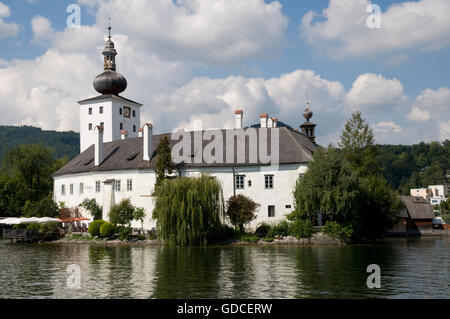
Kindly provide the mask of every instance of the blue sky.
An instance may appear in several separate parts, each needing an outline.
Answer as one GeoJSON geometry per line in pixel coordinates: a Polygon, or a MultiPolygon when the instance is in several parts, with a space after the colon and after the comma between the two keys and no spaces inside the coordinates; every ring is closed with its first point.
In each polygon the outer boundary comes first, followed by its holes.
{"type": "Polygon", "coordinates": [[[134,7],[124,9],[118,0],[81,0],[77,1],[49,0],[0,0],[0,84],[14,76],[18,85],[4,90],[2,100],[8,99],[8,107],[16,107],[16,114],[4,118],[0,124],[29,124],[57,130],[76,129],[79,124],[75,116],[62,114],[67,110],[72,114],[77,112],[76,100],[93,95],[92,78],[101,71],[100,52],[106,30],[106,16],[112,16],[113,38],[119,51],[118,70],[128,78],[129,86],[124,96],[142,101],[148,108],[143,111],[143,119],[159,123],[163,132],[179,126],[189,126],[195,115],[204,118],[207,125],[226,126],[232,122],[232,110],[242,106],[248,123],[256,122],[259,114],[266,110],[293,126],[301,124],[301,115],[306,90],[311,90],[311,101],[318,127],[319,141],[323,144],[335,141],[340,129],[352,111],[359,109],[372,126],[379,143],[412,143],[449,138],[450,122],[448,107],[450,102],[450,32],[447,20],[450,15],[448,1],[440,0],[401,1],[385,0],[371,1],[381,7],[381,29],[370,29],[361,22],[371,13],[365,12],[369,0],[325,0],[307,1],[283,0],[277,1],[250,0],[242,7],[232,1],[224,2],[223,12],[215,10],[211,3],[224,1],[186,0],[175,3],[162,0],[135,2],[134,7]],[[81,29],[68,29],[66,7],[77,2],[81,8],[81,29]],[[73,78],[64,73],[67,66],[60,62],[73,59],[78,67],[73,78]],[[51,102],[58,115],[51,118],[41,115],[51,110],[51,102]],[[15,92],[26,96],[23,100],[8,97],[15,92]],[[2,33],[3,24],[10,24],[10,35],[2,33]],[[309,12],[315,12],[312,22],[305,22],[309,12]],[[53,79],[46,79],[42,74],[46,69],[53,79]],[[191,96],[196,91],[201,91],[193,103],[191,96]],[[223,120],[227,113],[229,107],[229,121],[223,120]],[[198,29],[188,30],[198,22],[198,29]]]}

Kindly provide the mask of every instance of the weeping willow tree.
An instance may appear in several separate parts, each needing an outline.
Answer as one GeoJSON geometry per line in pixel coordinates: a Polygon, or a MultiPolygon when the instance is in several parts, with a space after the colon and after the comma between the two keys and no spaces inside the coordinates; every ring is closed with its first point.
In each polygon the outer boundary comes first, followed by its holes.
{"type": "Polygon", "coordinates": [[[156,198],[155,203],[155,208],[153,212],[153,218],[157,220],[157,231],[158,237],[166,243],[176,245],[205,245],[209,238],[214,237],[218,233],[222,231],[222,225],[224,206],[222,191],[221,186],[215,178],[205,175],[197,178],[180,177],[175,179],[169,179],[163,180],[160,186],[156,188],[155,193],[156,198]]]}

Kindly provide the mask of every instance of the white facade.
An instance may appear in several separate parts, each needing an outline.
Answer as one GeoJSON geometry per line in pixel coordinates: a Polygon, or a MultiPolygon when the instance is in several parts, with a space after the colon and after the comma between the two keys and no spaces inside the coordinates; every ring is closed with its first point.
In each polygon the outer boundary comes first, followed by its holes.
{"type": "MultiPolygon", "coordinates": [[[[54,182],[54,198],[57,203],[63,202],[67,207],[76,207],[85,199],[95,199],[104,209],[104,219],[108,219],[108,209],[111,205],[111,198],[115,204],[126,198],[130,198],[132,205],[145,208],[146,214],[144,229],[149,230],[156,227],[156,221],[152,219],[152,213],[154,206],[154,200],[151,196],[156,180],[154,170],[123,170],[108,172],[92,172],[62,176],[56,176],[54,182]],[[112,199],[108,194],[108,186],[103,182],[111,179],[120,181],[120,190],[115,190],[112,199]],[[96,183],[100,185],[100,190],[96,189],[96,183]],[[62,193],[63,187],[65,191],[62,193]]],[[[285,218],[285,216],[293,211],[294,203],[293,192],[297,178],[306,172],[307,164],[285,164],[275,168],[253,167],[235,167],[235,176],[244,176],[244,189],[235,188],[236,194],[243,194],[251,198],[260,205],[255,218],[248,227],[253,229],[262,222],[275,223],[285,218]],[[272,176],[272,188],[266,188],[266,176],[272,176]],[[269,217],[269,211],[275,214],[269,217]],[[268,207],[273,205],[273,209],[268,207]]],[[[222,186],[225,201],[233,195],[233,172],[231,168],[201,168],[199,169],[189,169],[181,172],[185,176],[196,176],[203,173],[216,177],[222,186]]],[[[141,228],[140,222],[133,221],[132,227],[141,228]]],[[[85,217],[91,217],[86,211],[85,217]]]]}
{"type": "Polygon", "coordinates": [[[430,195],[430,190],[427,188],[418,188],[416,189],[410,189],[410,196],[421,197],[427,200],[429,199],[430,195]]]}
{"type": "Polygon", "coordinates": [[[102,125],[104,129],[103,141],[104,143],[120,139],[122,130],[126,130],[129,138],[134,137],[138,137],[138,131],[140,127],[140,110],[141,104],[137,103],[112,95],[107,95],[100,99],[90,99],[78,102],[80,105],[80,152],[82,152],[96,142],[96,135],[94,131],[95,127],[102,125]]]}

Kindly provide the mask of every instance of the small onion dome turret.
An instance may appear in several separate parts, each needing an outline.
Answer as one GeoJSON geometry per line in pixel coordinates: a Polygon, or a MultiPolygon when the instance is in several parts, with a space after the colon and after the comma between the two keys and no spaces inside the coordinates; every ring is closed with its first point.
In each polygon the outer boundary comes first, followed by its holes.
{"type": "Polygon", "coordinates": [[[306,101],[306,107],[303,113],[303,117],[308,121],[312,118],[313,114],[313,113],[309,107],[309,101],[306,101]]]}

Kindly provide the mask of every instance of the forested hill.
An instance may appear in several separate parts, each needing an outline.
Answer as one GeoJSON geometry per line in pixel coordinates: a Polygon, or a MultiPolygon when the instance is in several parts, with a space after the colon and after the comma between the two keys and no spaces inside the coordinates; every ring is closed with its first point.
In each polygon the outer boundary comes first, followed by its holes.
{"type": "Polygon", "coordinates": [[[421,143],[413,145],[378,145],[378,160],[383,170],[383,174],[391,186],[404,194],[409,194],[409,188],[428,187],[429,185],[444,184],[449,182],[446,178],[446,173],[450,168],[450,139],[440,143],[435,142],[427,143],[421,143]]]}
{"type": "Polygon", "coordinates": [[[45,131],[39,128],[28,126],[0,126],[0,162],[7,151],[14,147],[24,144],[34,144],[41,143],[45,146],[53,147],[54,151],[54,157],[59,158],[66,156],[70,159],[79,153],[79,133],[71,131],[67,132],[45,131]]]}

